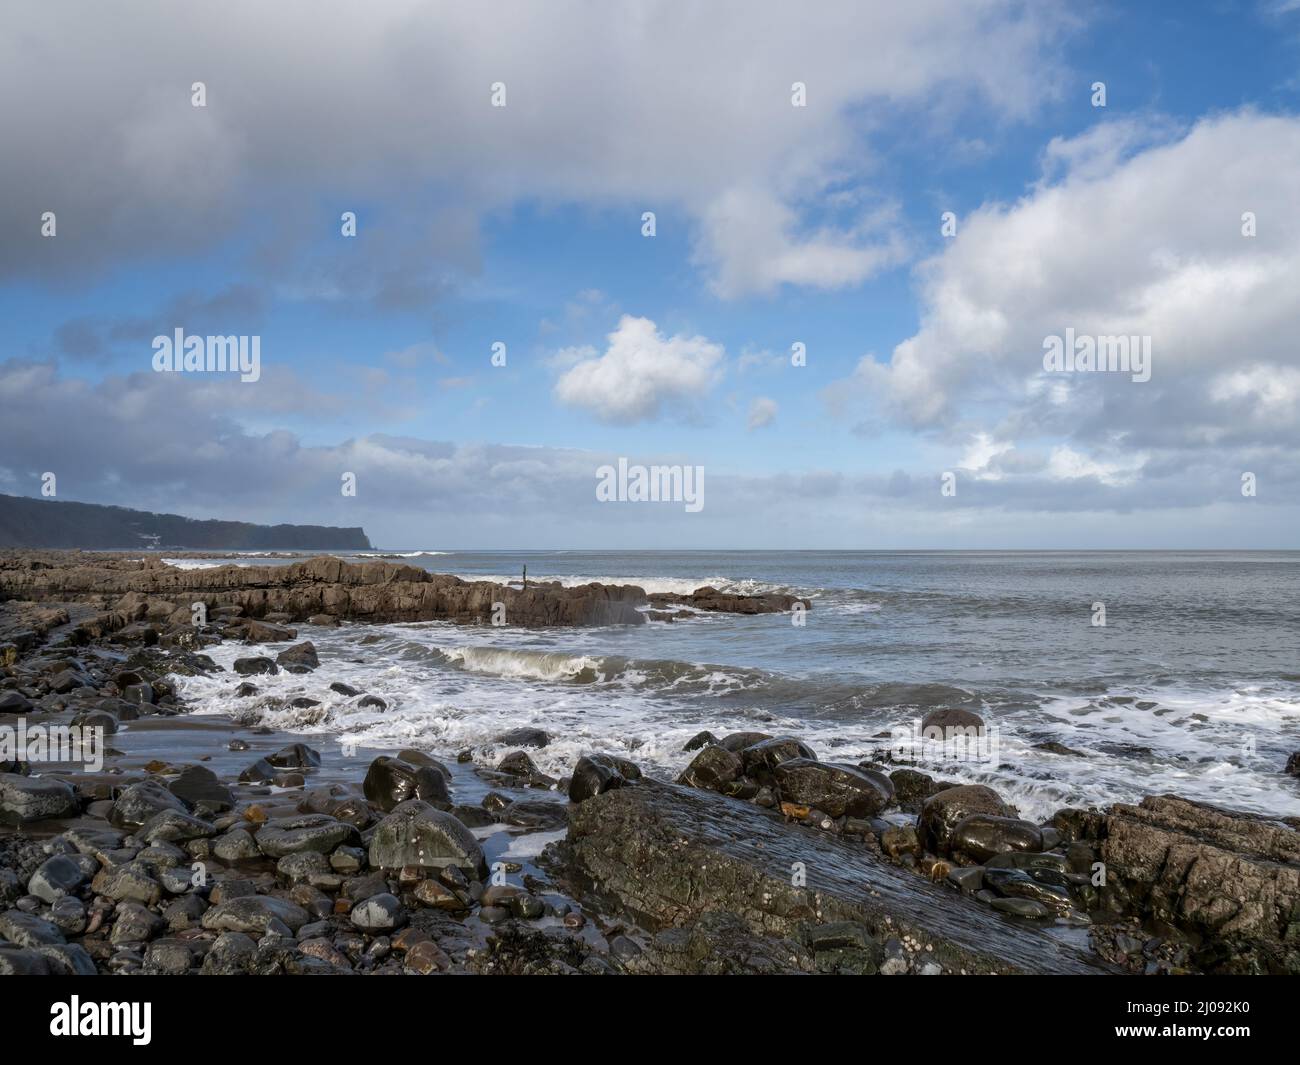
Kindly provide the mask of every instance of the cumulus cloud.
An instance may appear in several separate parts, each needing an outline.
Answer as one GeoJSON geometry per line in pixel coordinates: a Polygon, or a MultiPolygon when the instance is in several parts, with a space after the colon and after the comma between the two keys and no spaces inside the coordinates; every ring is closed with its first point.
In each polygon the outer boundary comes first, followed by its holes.
{"type": "Polygon", "coordinates": [[[0,48],[0,97],[40,104],[0,109],[0,144],[6,145],[0,273],[63,279],[141,256],[192,254],[240,230],[253,239],[263,268],[287,291],[362,293],[384,307],[408,307],[437,297],[450,272],[475,268],[477,220],[488,211],[522,202],[573,203],[680,213],[717,291],[736,296],[785,284],[839,286],[861,280],[894,260],[899,250],[879,234],[876,212],[849,207],[826,219],[824,192],[871,173],[869,123],[925,105],[952,113],[970,105],[1001,119],[1018,119],[1058,87],[1045,75],[1071,22],[1060,0],[914,0],[906,5],[830,0],[811,5],[733,0],[685,7],[667,0],[594,5],[577,0],[430,5],[412,0],[384,0],[357,19],[354,4],[313,0],[231,0],[216,7],[147,3],[113,7],[85,0],[67,4],[11,3],[0,48]],[[301,254],[306,234],[336,235],[340,211],[356,210],[362,235],[345,257],[301,254]],[[41,240],[38,219],[44,210],[58,213],[58,239],[41,240]],[[207,107],[191,107],[190,85],[205,82],[207,107]],[[505,84],[507,107],[490,107],[490,85],[505,84]],[[790,105],[794,82],[807,85],[807,107],[790,105]]]}
{"type": "Polygon", "coordinates": [[[1208,461],[1239,470],[1262,453],[1292,455],[1300,421],[1298,394],[1300,303],[1295,298],[1295,278],[1300,275],[1300,219],[1293,177],[1300,165],[1300,119],[1243,111],[1206,119],[1187,129],[1117,122],[1048,147],[1043,180],[1016,204],[987,204],[967,218],[943,253],[921,266],[922,326],[884,361],[864,357],[849,383],[893,421],[940,438],[965,439],[982,451],[1037,440],[1062,446],[1046,467],[1048,475],[1072,482],[1085,475],[1112,486],[1143,479],[1137,468],[1144,459],[1153,478],[1171,458],[1204,451],[1208,461]],[[1044,340],[1072,329],[1077,335],[1150,337],[1152,379],[1136,384],[1127,373],[1048,373],[1043,366],[1044,340]],[[1256,236],[1243,235],[1246,213],[1254,217],[1256,236]]]}
{"type": "Polygon", "coordinates": [[[560,354],[561,361],[572,363],[555,384],[555,396],[560,402],[590,411],[603,421],[625,424],[654,419],[667,411],[680,418],[695,416],[701,400],[721,376],[724,348],[700,336],[662,336],[653,320],[624,315],[608,338],[608,348],[599,356],[591,349],[568,350],[560,354]]]}

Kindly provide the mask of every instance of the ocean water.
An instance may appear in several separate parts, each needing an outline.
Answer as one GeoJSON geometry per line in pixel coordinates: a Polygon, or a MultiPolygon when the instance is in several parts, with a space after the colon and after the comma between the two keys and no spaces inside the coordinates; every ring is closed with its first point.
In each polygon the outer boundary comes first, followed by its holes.
{"type": "MultiPolygon", "coordinates": [[[[1281,773],[1288,755],[1300,748],[1300,552],[409,552],[365,552],[346,557],[389,557],[468,579],[515,580],[526,563],[530,580],[633,582],[650,591],[690,591],[705,584],[741,592],[783,591],[807,597],[814,603],[799,626],[792,615],[703,615],[687,620],[598,629],[514,629],[431,623],[298,629],[317,646],[323,666],[312,675],[255,678],[263,695],[235,701],[233,673],[185,681],[185,695],[203,712],[254,711],[267,725],[314,733],[378,752],[414,745],[443,758],[469,747],[484,764],[493,764],[506,749],[492,742],[505,729],[535,724],[553,735],[551,746],[531,754],[542,770],[561,776],[583,752],[598,750],[629,757],[653,774],[672,776],[690,761],[682,745],[698,731],[753,730],[802,736],[824,760],[857,761],[889,747],[891,730],[908,727],[930,709],[953,706],[974,710],[987,721],[993,741],[972,758],[934,750],[920,767],[946,779],[990,784],[1032,818],[1066,805],[1101,805],[1164,792],[1273,815],[1300,815],[1300,781],[1281,773]],[[360,710],[327,688],[336,679],[383,697],[388,711],[360,710]],[[272,702],[302,695],[322,700],[313,710],[279,709],[272,702]],[[1097,603],[1104,604],[1106,625],[1093,625],[1097,603]],[[1043,744],[1061,744],[1073,753],[1052,753],[1043,744]]],[[[233,642],[211,652],[225,666],[251,651],[233,642]]]]}

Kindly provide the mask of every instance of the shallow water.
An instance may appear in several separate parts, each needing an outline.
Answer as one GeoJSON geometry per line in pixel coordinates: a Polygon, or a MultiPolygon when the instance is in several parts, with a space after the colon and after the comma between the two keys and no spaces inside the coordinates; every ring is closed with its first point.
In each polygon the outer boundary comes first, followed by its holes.
{"type": "MultiPolygon", "coordinates": [[[[533,756],[543,770],[560,776],[588,749],[615,752],[667,776],[687,764],[682,744],[701,729],[791,732],[805,738],[823,758],[856,761],[889,744],[881,736],[940,706],[967,706],[987,719],[995,742],[975,758],[927,765],[944,778],[991,783],[1033,817],[1069,804],[1101,804],[1165,792],[1277,815],[1300,815],[1300,783],[1279,770],[1300,744],[1300,552],[890,552],[570,552],[401,552],[400,561],[472,579],[515,580],[526,563],[530,580],[633,582],[653,591],[688,591],[705,584],[741,592],[779,590],[809,597],[814,605],[799,626],[792,615],[726,616],[618,628],[526,630],[431,623],[299,630],[318,645],[322,667],[310,676],[255,677],[264,695],[321,699],[319,709],[260,711],[266,725],[329,734],[369,750],[416,745],[444,757],[469,746],[488,764],[503,752],[492,739],[507,728],[533,724],[549,730],[555,742],[533,756]],[[360,711],[327,688],[338,679],[388,700],[388,712],[360,711]],[[1049,741],[1079,752],[1059,755],[1035,747],[1049,741]],[[1093,626],[1095,602],[1105,604],[1106,626],[1093,626]]],[[[202,709],[222,712],[261,705],[261,700],[232,700],[237,677],[186,680],[185,697],[202,709]]],[[[222,665],[254,651],[232,643],[212,650],[222,665]]]]}

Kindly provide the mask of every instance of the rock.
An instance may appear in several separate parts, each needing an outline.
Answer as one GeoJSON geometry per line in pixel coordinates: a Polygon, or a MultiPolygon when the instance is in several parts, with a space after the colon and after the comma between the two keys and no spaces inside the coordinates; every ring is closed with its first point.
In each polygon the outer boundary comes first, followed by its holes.
{"type": "Polygon", "coordinates": [[[274,767],[283,768],[298,769],[319,767],[323,762],[318,752],[302,743],[294,743],[267,757],[267,761],[274,767]]]}
{"type": "Polygon", "coordinates": [[[549,744],[550,740],[549,734],[540,728],[520,727],[498,735],[492,742],[510,747],[537,748],[544,748],[549,744]]]}
{"type": "Polygon", "coordinates": [[[359,836],[356,827],[327,815],[307,814],[294,817],[270,820],[262,825],[256,835],[256,841],[263,854],[276,858],[303,851],[314,851],[323,855],[332,852],[337,845],[359,841],[359,836]]]}
{"type": "Polygon", "coordinates": [[[399,869],[407,866],[438,869],[453,866],[478,879],[486,878],[487,865],[481,848],[472,833],[453,816],[417,799],[401,803],[375,827],[369,846],[369,859],[371,866],[380,869],[399,869]]]}
{"type": "Polygon", "coordinates": [[[15,691],[0,692],[0,715],[25,716],[34,713],[34,707],[31,701],[20,693],[15,691]]]}
{"type": "Polygon", "coordinates": [[[949,836],[948,845],[954,857],[968,856],[974,863],[981,864],[997,855],[1010,851],[1039,852],[1043,850],[1043,835],[1039,827],[1027,821],[985,814],[974,814],[964,818],[954,826],[949,836]]]}
{"type": "Polygon", "coordinates": [[[432,939],[415,944],[405,955],[404,966],[408,971],[419,974],[427,974],[445,970],[451,967],[451,961],[432,939]]]}
{"type": "Polygon", "coordinates": [[[212,845],[213,854],[222,861],[233,862],[256,857],[261,853],[252,835],[244,829],[236,828],[213,840],[212,845]]]}
{"type": "Polygon", "coordinates": [[[250,972],[257,955],[257,945],[251,938],[241,933],[227,932],[217,937],[202,963],[202,973],[212,975],[236,975],[250,972]]]}
{"type": "Polygon", "coordinates": [[[528,778],[538,774],[537,767],[525,752],[521,750],[512,752],[505,755],[498,764],[497,771],[510,775],[528,778]]]}
{"type": "Polygon", "coordinates": [[[145,780],[127,787],[116,800],[110,812],[109,821],[114,827],[126,829],[138,828],[159,812],[167,809],[188,814],[188,808],[182,799],[173,794],[157,781],[145,780]]]}
{"type": "Polygon", "coordinates": [[[20,976],[51,975],[50,962],[36,950],[23,949],[0,943],[0,975],[16,975],[20,976]]]}
{"type": "Polygon", "coordinates": [[[922,802],[939,791],[943,790],[947,786],[939,784],[928,774],[913,769],[903,768],[890,772],[889,777],[894,787],[896,801],[901,808],[910,812],[918,812],[922,802]]]}
{"type": "Polygon", "coordinates": [[[345,683],[336,681],[329,685],[330,690],[346,697],[354,697],[360,695],[361,691],[345,683]]]}
{"type": "Polygon", "coordinates": [[[216,834],[216,829],[210,822],[176,810],[162,810],[154,815],[139,828],[138,836],[150,844],[160,841],[185,841],[208,838],[216,834]]]}
{"type": "Polygon", "coordinates": [[[436,803],[450,803],[450,796],[443,774],[430,765],[416,766],[401,759],[382,756],[375,759],[368,768],[363,784],[365,797],[386,812],[391,812],[400,804],[414,799],[436,803]]]}
{"type": "Polygon", "coordinates": [[[742,770],[742,764],[739,756],[718,745],[708,745],[701,750],[678,778],[678,783],[686,786],[716,791],[740,777],[742,770]]]}
{"type": "Polygon", "coordinates": [[[387,710],[388,706],[387,702],[381,698],[373,695],[366,695],[357,702],[358,708],[368,708],[372,707],[382,712],[387,710]]]}
{"type": "Polygon", "coordinates": [[[774,769],[774,778],[784,800],[814,807],[834,818],[843,816],[872,817],[885,808],[893,797],[893,785],[886,776],[845,764],[817,762],[806,758],[794,758],[777,763],[774,769]]]}
{"type": "Polygon", "coordinates": [[[53,923],[66,935],[79,935],[84,932],[87,926],[87,917],[85,905],[79,898],[71,895],[65,895],[54,901],[47,918],[53,923]]]}
{"type": "Polygon", "coordinates": [[[717,741],[718,745],[731,752],[738,754],[745,748],[772,738],[769,734],[758,732],[739,732],[730,734],[717,741]]]}
{"type": "Polygon", "coordinates": [[[934,794],[923,803],[918,823],[918,827],[924,847],[935,854],[946,854],[952,830],[964,817],[979,813],[1002,817],[1013,817],[1015,811],[1001,800],[991,789],[982,785],[961,785],[934,794]]]}
{"type": "Polygon", "coordinates": [[[744,748],[739,752],[744,776],[757,778],[761,783],[768,783],[773,772],[780,763],[794,759],[802,759],[815,762],[817,757],[812,750],[798,739],[791,737],[776,737],[760,741],[744,748]]]}
{"type": "Polygon", "coordinates": [[[28,892],[47,903],[52,905],[65,896],[73,893],[90,878],[78,862],[64,855],[55,855],[43,863],[32,875],[28,883],[28,892]]]}
{"type": "Polygon", "coordinates": [[[145,966],[148,971],[162,975],[182,975],[188,972],[194,960],[194,953],[185,942],[172,939],[165,939],[151,943],[145,954],[145,966]]]}
{"type": "Polygon", "coordinates": [[[242,623],[244,641],[250,643],[269,643],[284,642],[296,638],[296,630],[252,619],[242,623]]]}
{"type": "Polygon", "coordinates": [[[109,941],[116,945],[126,943],[145,943],[165,928],[162,918],[138,902],[127,901],[119,904],[114,911],[114,919],[109,941]]]}
{"type": "Polygon", "coordinates": [[[354,906],[349,917],[354,925],[369,932],[389,932],[400,926],[405,921],[405,915],[399,900],[390,893],[379,893],[354,906]]]}
{"type": "Polygon", "coordinates": [[[294,932],[309,920],[307,912],[292,902],[271,896],[261,895],[251,895],[232,899],[211,907],[203,916],[201,923],[202,927],[211,931],[225,931],[264,934],[273,921],[279,921],[294,932]]]}
{"type": "Polygon", "coordinates": [[[710,745],[716,744],[719,742],[712,732],[706,730],[698,733],[693,737],[683,746],[682,751],[687,752],[699,750],[710,745]]]}
{"type": "Polygon", "coordinates": [[[51,974],[70,976],[90,976],[98,973],[93,959],[83,946],[76,944],[58,944],[36,948],[37,952],[43,956],[50,964],[51,974]]]}
{"type": "Polygon", "coordinates": [[[964,736],[976,737],[982,735],[985,729],[985,723],[979,715],[967,710],[956,708],[945,708],[931,711],[924,716],[921,722],[921,737],[927,741],[941,741],[964,736]]]}
{"type": "Polygon", "coordinates": [[[140,862],[133,861],[125,864],[106,866],[97,873],[92,882],[92,890],[116,901],[134,901],[149,906],[155,905],[162,898],[162,888],[147,866],[140,862]]]}
{"type": "Polygon", "coordinates": [[[633,762],[618,757],[600,754],[583,755],[575,766],[570,782],[568,796],[572,803],[578,803],[609,790],[626,786],[641,778],[641,771],[633,762]]]}
{"type": "Polygon", "coordinates": [[[1004,898],[1018,898],[1035,900],[1057,913],[1066,914],[1075,908],[1064,876],[1051,870],[1026,870],[987,866],[984,873],[984,885],[1004,898]]]}
{"type": "Polygon", "coordinates": [[[76,816],[80,808],[73,789],[63,781],[42,777],[32,777],[11,773],[0,773],[0,821],[9,824],[23,824],[38,821],[76,816]]]}
{"type": "Polygon", "coordinates": [[[4,939],[17,946],[34,948],[64,943],[64,933],[55,925],[50,922],[15,909],[0,912],[0,939],[4,939]]]}
{"type": "Polygon", "coordinates": [[[305,641],[288,648],[278,654],[275,661],[278,665],[294,671],[300,669],[311,671],[319,667],[319,661],[316,649],[311,641],[305,641]]]}
{"type": "Polygon", "coordinates": [[[1291,754],[1286,763],[1284,770],[1289,775],[1300,777],[1300,750],[1291,754]]]}
{"type": "Polygon", "coordinates": [[[1145,797],[1139,805],[1115,804],[1098,826],[1101,858],[1107,874],[1105,893],[1139,919],[1170,925],[1204,941],[1194,957],[1197,965],[1211,974],[1300,973],[1300,832],[1265,818],[1219,809],[1173,796],[1145,797]]]}
{"type": "Polygon", "coordinates": [[[54,676],[49,682],[49,690],[56,694],[66,694],[76,689],[94,687],[94,680],[83,672],[73,669],[67,669],[54,676]]]}
{"type": "Polygon", "coordinates": [[[237,658],[233,664],[233,670],[241,676],[260,675],[274,675],[280,671],[273,660],[265,656],[237,658]]]}
{"type": "Polygon", "coordinates": [[[1053,910],[1046,905],[1035,900],[1024,898],[1009,898],[1004,897],[992,899],[991,906],[996,910],[1022,917],[1041,919],[1052,917],[1053,910]]]}
{"type": "MultiPolygon", "coordinates": [[[[661,928],[680,927],[708,912],[734,910],[741,898],[744,925],[771,947],[771,937],[799,938],[809,928],[834,920],[861,924],[878,946],[894,935],[905,934],[920,954],[949,972],[1045,974],[1103,972],[1108,968],[1085,947],[1009,922],[972,898],[928,882],[906,869],[882,860],[855,839],[790,827],[764,810],[711,793],[645,779],[637,787],[616,789],[571,808],[567,847],[572,875],[600,885],[601,898],[661,928]],[[790,871],[799,862],[810,872],[805,886],[792,884],[790,871]]],[[[772,949],[769,958],[791,957],[772,949]]]]}
{"type": "Polygon", "coordinates": [[[193,765],[185,768],[167,787],[170,792],[192,807],[201,806],[210,813],[218,813],[233,808],[233,798],[230,791],[209,768],[193,765]]]}
{"type": "Polygon", "coordinates": [[[257,686],[250,682],[243,682],[237,686],[234,693],[236,697],[243,698],[251,697],[257,695],[259,690],[257,686]]]}
{"type": "Polygon", "coordinates": [[[239,783],[249,783],[256,784],[267,783],[273,780],[277,771],[265,758],[261,758],[239,773],[239,783]]]}

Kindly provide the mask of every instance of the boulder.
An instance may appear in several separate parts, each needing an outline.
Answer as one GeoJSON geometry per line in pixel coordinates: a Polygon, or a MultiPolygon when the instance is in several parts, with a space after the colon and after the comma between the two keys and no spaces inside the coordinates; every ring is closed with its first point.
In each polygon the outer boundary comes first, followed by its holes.
{"type": "Polygon", "coordinates": [[[429,869],[441,869],[453,866],[478,879],[485,879],[487,872],[487,865],[480,845],[468,828],[453,816],[418,799],[401,802],[375,827],[369,846],[369,860],[372,867],[379,869],[400,869],[407,866],[429,869]]]}
{"type": "Polygon", "coordinates": [[[1013,818],[984,814],[974,814],[961,819],[952,829],[948,842],[951,853],[958,858],[967,857],[975,864],[982,864],[997,855],[1013,851],[1042,852],[1044,843],[1042,830],[1033,823],[1013,818]]]}
{"type": "Polygon", "coordinates": [[[287,648],[276,656],[275,663],[291,671],[303,670],[308,671],[314,670],[319,667],[319,661],[316,649],[311,641],[305,641],[287,648]]]}
{"type": "Polygon", "coordinates": [[[570,782],[568,797],[572,803],[579,803],[603,792],[622,787],[640,778],[640,768],[628,760],[602,754],[583,755],[575,766],[570,782]]]}
{"type": "Polygon", "coordinates": [[[862,818],[873,817],[885,808],[893,798],[893,784],[884,775],[846,764],[818,762],[807,758],[795,758],[778,763],[774,769],[774,778],[783,800],[814,808],[834,817],[848,816],[862,818]]]}
{"type": "Polygon", "coordinates": [[[741,775],[742,765],[739,756],[718,745],[709,745],[702,749],[678,778],[678,783],[692,787],[716,791],[735,780],[741,775]]]}
{"type": "Polygon", "coordinates": [[[359,842],[359,834],[354,826],[322,814],[305,814],[293,817],[270,820],[261,825],[256,835],[256,842],[263,853],[275,858],[304,851],[313,851],[325,855],[341,844],[359,842]]]}
{"type": "Polygon", "coordinates": [[[549,744],[550,738],[547,732],[539,728],[520,727],[498,735],[492,742],[510,747],[535,748],[544,748],[549,744]]]}
{"type": "Polygon", "coordinates": [[[266,895],[247,895],[219,903],[206,911],[201,920],[202,927],[212,931],[264,934],[273,921],[280,921],[292,931],[296,931],[310,919],[306,911],[288,900],[266,895]]]}
{"type": "Polygon", "coordinates": [[[267,757],[266,761],[276,768],[298,769],[320,767],[322,760],[320,754],[315,750],[301,743],[294,743],[267,757]]]}
{"type": "Polygon", "coordinates": [[[34,777],[13,773],[0,773],[0,821],[9,824],[20,824],[45,820],[76,816],[80,808],[74,790],[63,781],[42,777],[34,777]]]}
{"type": "Polygon", "coordinates": [[[931,796],[923,803],[918,823],[918,828],[923,846],[933,854],[947,854],[952,830],[964,818],[973,814],[988,814],[999,817],[1014,817],[1015,811],[1000,799],[992,789],[982,785],[962,785],[941,791],[931,796]]]}
{"type": "Polygon", "coordinates": [[[754,743],[739,751],[744,775],[758,779],[764,783],[780,763],[793,759],[816,760],[816,755],[809,747],[796,738],[790,737],[774,737],[754,743]]]}
{"type": "Polygon", "coordinates": [[[273,660],[265,656],[255,656],[236,659],[233,664],[233,668],[236,673],[242,676],[258,675],[262,674],[273,675],[279,672],[278,666],[273,660]]]}
{"type": "Polygon", "coordinates": [[[921,734],[924,739],[944,740],[957,736],[967,735],[972,736],[983,734],[985,723],[978,714],[961,708],[944,708],[931,711],[924,716],[921,722],[921,734]]]}
{"type": "Polygon", "coordinates": [[[431,765],[416,766],[405,760],[381,755],[373,761],[367,771],[363,784],[365,797],[386,812],[392,812],[399,804],[415,799],[436,803],[450,803],[450,795],[444,775],[431,765]]]}

